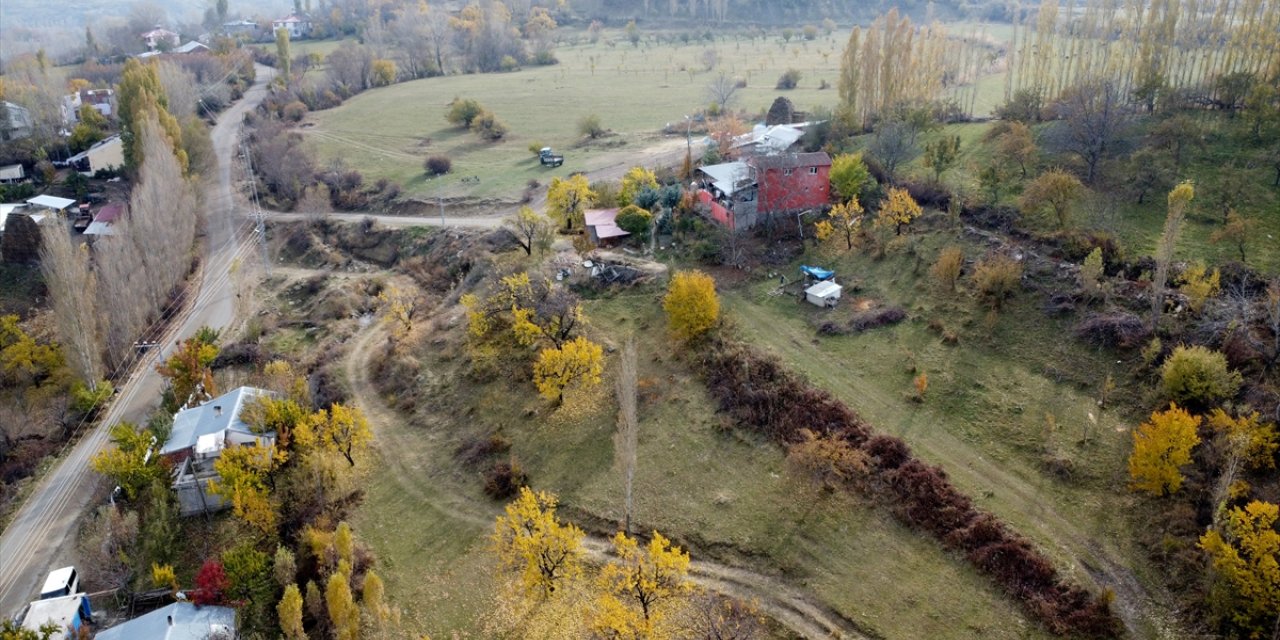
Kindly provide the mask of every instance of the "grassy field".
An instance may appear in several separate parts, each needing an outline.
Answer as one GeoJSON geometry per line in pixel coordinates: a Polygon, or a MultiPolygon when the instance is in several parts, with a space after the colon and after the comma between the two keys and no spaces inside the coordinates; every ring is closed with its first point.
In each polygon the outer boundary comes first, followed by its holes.
{"type": "MultiPolygon", "coordinates": [[[[557,48],[558,65],[526,68],[513,73],[457,75],[420,80],[364,92],[338,108],[310,114],[309,142],[323,162],[341,157],[373,178],[387,178],[402,184],[410,196],[464,195],[513,198],[530,178],[546,183],[552,177],[628,161],[628,155],[666,139],[678,144],[683,137],[684,117],[712,102],[706,86],[721,73],[746,81],[732,105],[750,114],[763,113],[778,95],[788,96],[799,109],[835,106],[838,69],[847,34],[838,31],[813,41],[747,38],[730,35],[718,41],[656,46],[645,41],[635,48],[613,32],[596,44],[585,43],[557,48]],[[444,119],[447,104],[457,95],[477,99],[511,127],[509,135],[498,143],[483,143],[470,133],[452,127],[444,119]],[[580,118],[595,113],[615,135],[584,145],[576,127],[580,118]],[[427,179],[421,167],[424,157],[442,153],[454,159],[454,175],[440,180],[427,179]],[[566,154],[566,164],[557,170],[540,167],[527,148],[532,144],[550,145],[566,154]],[[774,89],[779,75],[791,67],[804,74],[798,88],[787,92],[774,89]],[[708,71],[702,57],[712,50],[719,62],[708,71]],[[479,184],[461,184],[461,176],[478,176],[479,184]],[[661,135],[669,124],[674,135],[661,135]]],[[[1004,96],[1001,82],[983,81],[978,110],[988,109],[1004,96]]]]}

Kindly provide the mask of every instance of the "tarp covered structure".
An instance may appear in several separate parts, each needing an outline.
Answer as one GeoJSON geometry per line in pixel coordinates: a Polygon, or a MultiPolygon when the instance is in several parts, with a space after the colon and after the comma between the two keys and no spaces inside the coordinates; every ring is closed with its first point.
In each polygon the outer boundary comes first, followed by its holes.
{"type": "Polygon", "coordinates": [[[831,279],[835,276],[835,272],[818,267],[802,265],[800,267],[802,274],[819,281],[823,281],[831,279]]]}

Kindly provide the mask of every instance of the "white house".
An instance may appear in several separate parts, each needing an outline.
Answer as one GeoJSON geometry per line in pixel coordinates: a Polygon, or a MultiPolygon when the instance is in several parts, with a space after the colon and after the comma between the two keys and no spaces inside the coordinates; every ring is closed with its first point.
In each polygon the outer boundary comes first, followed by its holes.
{"type": "Polygon", "coordinates": [[[278,19],[272,21],[272,33],[284,28],[288,32],[291,39],[299,39],[308,37],[312,28],[312,24],[309,18],[304,14],[291,14],[291,15],[278,19]]]}
{"type": "Polygon", "coordinates": [[[231,640],[237,637],[236,609],[220,606],[200,606],[184,601],[174,603],[97,633],[95,637],[99,640],[231,640]]]}
{"type": "Polygon", "coordinates": [[[180,36],[176,33],[163,28],[158,25],[153,29],[141,35],[149,50],[155,50],[167,47],[172,48],[180,45],[180,36]]]}
{"type": "Polygon", "coordinates": [[[111,170],[120,168],[124,166],[123,145],[120,135],[114,135],[93,145],[88,149],[68,159],[68,165],[81,172],[93,174],[101,170],[111,170]]]}

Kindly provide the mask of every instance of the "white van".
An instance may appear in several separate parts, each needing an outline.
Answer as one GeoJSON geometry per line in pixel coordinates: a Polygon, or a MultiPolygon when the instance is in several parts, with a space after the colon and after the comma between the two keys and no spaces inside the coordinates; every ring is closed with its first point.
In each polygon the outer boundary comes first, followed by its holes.
{"type": "Polygon", "coordinates": [[[40,599],[46,599],[60,597],[79,593],[78,580],[78,575],[73,565],[52,571],[48,576],[41,590],[40,599]]]}

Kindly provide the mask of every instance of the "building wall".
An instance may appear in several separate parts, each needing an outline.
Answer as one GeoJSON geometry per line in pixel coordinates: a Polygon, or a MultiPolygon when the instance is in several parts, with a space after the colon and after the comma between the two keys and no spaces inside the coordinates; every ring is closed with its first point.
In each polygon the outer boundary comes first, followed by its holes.
{"type": "Polygon", "coordinates": [[[815,173],[810,173],[809,167],[796,167],[788,177],[783,169],[767,169],[762,172],[759,179],[758,207],[760,211],[769,213],[800,210],[825,206],[830,199],[829,166],[818,166],[815,173]]]}
{"type": "Polygon", "coordinates": [[[121,140],[117,139],[110,143],[90,150],[87,155],[91,172],[95,172],[101,169],[119,168],[124,166],[123,146],[121,140]]]}

